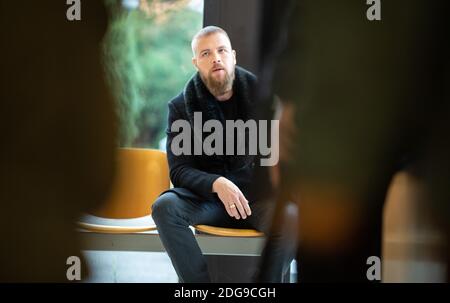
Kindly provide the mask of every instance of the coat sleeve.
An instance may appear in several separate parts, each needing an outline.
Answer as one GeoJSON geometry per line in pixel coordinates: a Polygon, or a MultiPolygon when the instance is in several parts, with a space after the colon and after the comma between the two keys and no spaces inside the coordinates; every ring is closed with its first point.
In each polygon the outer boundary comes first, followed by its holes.
{"type": "Polygon", "coordinates": [[[179,119],[183,119],[182,115],[180,114],[175,105],[169,101],[168,127],[166,131],[167,139],[166,147],[169,167],[170,171],[170,178],[175,188],[176,187],[180,187],[188,189],[197,194],[205,198],[210,198],[212,194],[212,185],[216,179],[220,177],[220,175],[208,173],[200,170],[197,168],[193,155],[174,155],[171,146],[173,138],[180,132],[172,132],[171,127],[173,122],[179,119]]]}

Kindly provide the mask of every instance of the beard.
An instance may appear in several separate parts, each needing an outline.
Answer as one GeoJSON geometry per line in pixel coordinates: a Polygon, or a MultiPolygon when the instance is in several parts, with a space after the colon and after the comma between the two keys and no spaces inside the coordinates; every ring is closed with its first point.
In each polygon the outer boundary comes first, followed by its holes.
{"type": "Polygon", "coordinates": [[[206,86],[213,96],[219,96],[224,94],[232,89],[233,83],[235,78],[235,74],[234,70],[230,73],[225,69],[224,68],[225,74],[225,75],[222,79],[216,80],[212,75],[212,71],[209,72],[207,76],[204,75],[200,73],[200,76],[206,86]]]}

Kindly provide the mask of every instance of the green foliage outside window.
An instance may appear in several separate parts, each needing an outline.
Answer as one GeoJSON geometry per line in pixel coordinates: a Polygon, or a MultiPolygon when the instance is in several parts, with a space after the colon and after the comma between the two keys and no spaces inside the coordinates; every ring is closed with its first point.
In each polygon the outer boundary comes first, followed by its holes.
{"type": "Polygon", "coordinates": [[[159,141],[165,137],[165,130],[167,126],[167,102],[181,91],[187,81],[195,71],[191,62],[192,54],[190,46],[191,38],[202,26],[202,13],[193,10],[187,6],[188,1],[171,1],[179,4],[165,11],[151,14],[151,3],[162,0],[147,0],[147,7],[133,10],[125,10],[116,0],[111,0],[110,5],[112,20],[105,42],[107,74],[117,101],[117,110],[120,120],[120,146],[131,147],[147,147],[158,148],[159,141]]]}

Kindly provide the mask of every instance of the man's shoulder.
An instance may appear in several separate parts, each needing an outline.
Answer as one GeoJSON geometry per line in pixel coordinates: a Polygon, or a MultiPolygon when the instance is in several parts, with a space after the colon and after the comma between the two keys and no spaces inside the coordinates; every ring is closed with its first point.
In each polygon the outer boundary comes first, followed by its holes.
{"type": "Polygon", "coordinates": [[[181,110],[185,108],[184,96],[183,91],[176,96],[171,99],[168,103],[169,104],[169,108],[170,110],[171,106],[175,107],[177,110],[181,110]]]}
{"type": "Polygon", "coordinates": [[[253,73],[250,71],[246,69],[241,66],[236,65],[236,72],[242,76],[240,77],[244,77],[249,81],[256,82],[257,80],[257,76],[253,73]]]}
{"type": "Polygon", "coordinates": [[[255,89],[257,85],[257,77],[251,72],[247,70],[240,66],[236,66],[236,79],[243,85],[244,89],[255,89]]]}

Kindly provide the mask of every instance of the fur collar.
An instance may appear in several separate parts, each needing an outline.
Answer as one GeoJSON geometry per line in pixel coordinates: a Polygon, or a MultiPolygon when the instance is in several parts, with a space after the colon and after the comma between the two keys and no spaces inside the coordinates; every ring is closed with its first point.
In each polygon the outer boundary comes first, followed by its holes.
{"type": "MultiPolygon", "coordinates": [[[[224,122],[223,116],[217,103],[213,95],[209,91],[201,79],[198,71],[188,82],[185,87],[183,92],[187,116],[191,125],[194,126],[194,112],[202,112],[202,118],[203,122],[212,119],[216,119],[224,122]]],[[[249,119],[254,105],[254,99],[256,84],[256,76],[250,72],[236,65],[235,72],[235,79],[233,85],[233,91],[238,102],[238,111],[241,115],[241,119],[245,121],[249,119]]]]}

